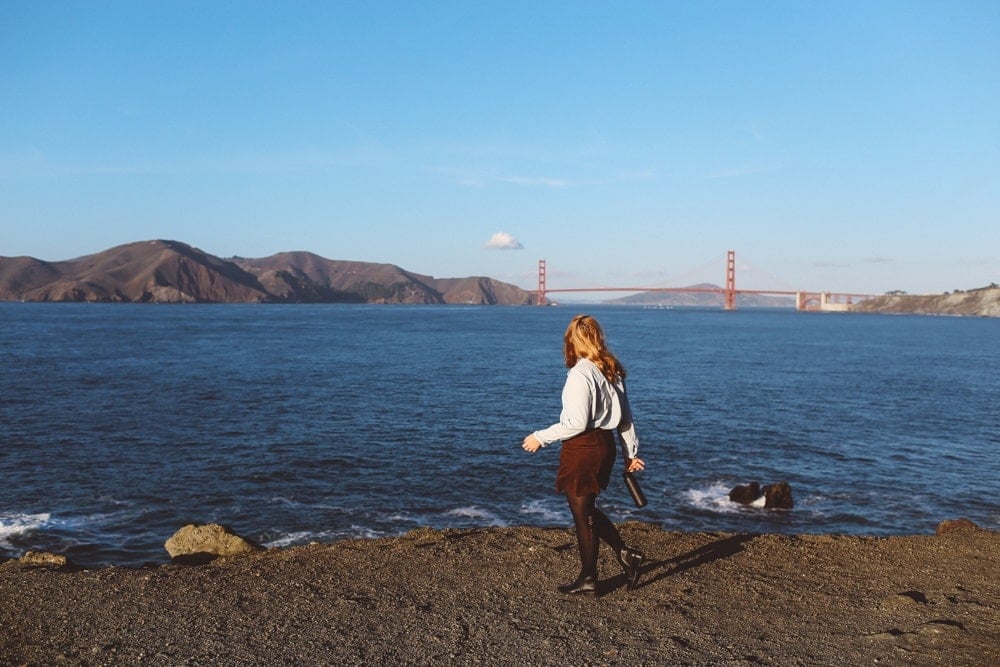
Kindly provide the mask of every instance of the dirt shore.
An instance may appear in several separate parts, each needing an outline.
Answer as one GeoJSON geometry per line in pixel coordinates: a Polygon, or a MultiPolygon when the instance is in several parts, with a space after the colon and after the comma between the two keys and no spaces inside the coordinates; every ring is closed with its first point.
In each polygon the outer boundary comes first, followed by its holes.
{"type": "Polygon", "coordinates": [[[10,561],[0,565],[0,665],[251,665],[388,664],[585,665],[689,664],[868,665],[873,664],[1000,665],[1000,533],[970,529],[939,536],[874,537],[667,532],[649,524],[623,524],[625,540],[644,549],[648,558],[639,587],[630,592],[610,552],[602,546],[600,599],[563,596],[554,587],[575,577],[579,562],[570,530],[530,528],[434,531],[426,528],[399,537],[270,550],[195,567],[171,565],[142,569],[56,570],[10,561]]]}

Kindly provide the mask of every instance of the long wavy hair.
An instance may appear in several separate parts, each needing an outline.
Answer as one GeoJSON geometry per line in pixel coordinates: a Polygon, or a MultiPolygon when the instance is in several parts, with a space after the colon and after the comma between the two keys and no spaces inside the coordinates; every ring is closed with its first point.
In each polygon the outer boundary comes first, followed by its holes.
{"type": "Polygon", "coordinates": [[[623,381],[627,375],[624,367],[616,357],[611,353],[606,344],[603,331],[596,319],[591,316],[582,314],[574,317],[569,324],[564,335],[564,353],[566,366],[571,369],[581,357],[588,359],[597,365],[603,375],[611,382],[623,381]]]}

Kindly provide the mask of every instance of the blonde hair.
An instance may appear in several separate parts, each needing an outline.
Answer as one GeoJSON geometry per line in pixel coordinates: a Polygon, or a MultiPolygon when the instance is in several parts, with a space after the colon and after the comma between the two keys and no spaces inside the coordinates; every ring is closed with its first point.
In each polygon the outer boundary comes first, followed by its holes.
{"type": "Polygon", "coordinates": [[[572,368],[580,358],[585,358],[597,365],[603,375],[612,383],[624,380],[626,376],[625,368],[607,347],[602,329],[596,319],[588,315],[581,314],[574,317],[567,328],[564,337],[564,351],[566,367],[572,368]]]}

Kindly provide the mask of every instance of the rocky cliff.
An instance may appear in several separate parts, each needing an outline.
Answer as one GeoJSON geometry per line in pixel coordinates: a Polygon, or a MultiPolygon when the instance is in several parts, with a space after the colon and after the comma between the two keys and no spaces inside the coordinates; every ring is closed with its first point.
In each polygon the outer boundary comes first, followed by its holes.
{"type": "Polygon", "coordinates": [[[921,295],[889,294],[862,301],[850,307],[853,312],[868,312],[908,314],[949,315],[991,317],[1000,317],[1000,287],[992,285],[988,287],[939,295],[921,295]]]}
{"type": "Polygon", "coordinates": [[[28,257],[0,258],[0,300],[173,303],[372,303],[516,305],[532,303],[535,295],[515,286],[484,277],[439,279],[410,272],[394,265],[332,260],[307,252],[286,252],[259,259],[236,258],[222,259],[177,241],[156,240],[132,243],[71,260],[48,262],[28,257]]]}

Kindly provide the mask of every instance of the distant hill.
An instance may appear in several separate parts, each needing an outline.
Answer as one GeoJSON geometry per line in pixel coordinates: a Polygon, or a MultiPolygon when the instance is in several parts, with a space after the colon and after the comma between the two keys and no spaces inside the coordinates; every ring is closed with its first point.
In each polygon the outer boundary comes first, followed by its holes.
{"type": "MultiPolygon", "coordinates": [[[[723,287],[709,283],[686,286],[689,288],[703,290],[707,289],[718,290],[718,293],[695,292],[670,292],[648,291],[606,301],[611,304],[648,305],[658,305],[678,307],[723,307],[724,303],[723,287]]],[[[752,308],[756,307],[779,308],[795,308],[795,298],[788,297],[746,294],[737,294],[736,304],[738,308],[752,308]]]]}
{"type": "Polygon", "coordinates": [[[867,312],[909,314],[950,315],[990,317],[1000,317],[1000,287],[995,284],[988,287],[937,295],[923,295],[889,294],[867,299],[851,306],[852,312],[867,312]]]}
{"type": "Polygon", "coordinates": [[[48,262],[28,257],[0,258],[0,300],[171,303],[360,303],[517,305],[533,303],[536,295],[515,286],[485,277],[439,279],[410,272],[394,265],[327,259],[308,252],[286,252],[259,259],[238,258],[222,259],[177,241],[155,240],[127,244],[72,260],[48,262]]]}

